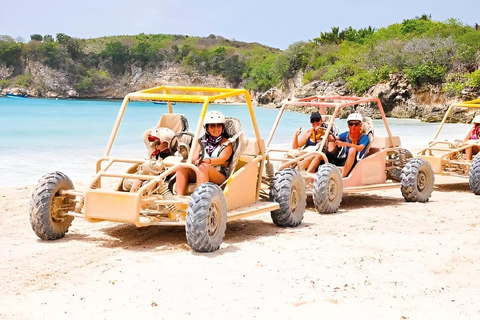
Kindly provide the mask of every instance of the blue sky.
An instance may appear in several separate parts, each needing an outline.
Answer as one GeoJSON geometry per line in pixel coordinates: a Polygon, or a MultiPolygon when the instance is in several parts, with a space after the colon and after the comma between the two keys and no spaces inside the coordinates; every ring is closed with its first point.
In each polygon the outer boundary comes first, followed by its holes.
{"type": "Polygon", "coordinates": [[[444,21],[450,18],[456,18],[469,25],[480,24],[480,0],[459,0],[455,1],[439,0],[434,1],[410,0],[397,1],[361,0],[333,0],[277,1],[245,0],[233,1],[223,0],[135,0],[80,0],[25,0],[20,2],[14,1],[2,1],[0,17],[0,35],[8,35],[14,38],[21,37],[29,41],[31,34],[52,34],[62,33],[79,38],[90,38],[111,35],[150,33],[180,34],[196,36],[220,35],[226,38],[249,42],[256,42],[276,48],[285,49],[291,44],[298,41],[307,41],[319,36],[320,32],[330,31],[332,26],[339,26],[341,30],[349,26],[357,29],[370,26],[379,28],[424,14],[431,14],[433,20],[444,21]]]}

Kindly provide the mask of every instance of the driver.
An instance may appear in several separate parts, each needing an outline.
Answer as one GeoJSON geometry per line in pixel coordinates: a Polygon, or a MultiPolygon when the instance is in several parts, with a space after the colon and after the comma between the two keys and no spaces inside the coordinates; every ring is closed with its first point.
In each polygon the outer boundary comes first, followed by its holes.
{"type": "Polygon", "coordinates": [[[359,113],[351,113],[347,118],[348,131],[341,133],[336,141],[336,145],[342,148],[337,157],[331,160],[338,166],[343,166],[342,177],[347,177],[350,172],[359,160],[364,158],[367,146],[369,143],[369,136],[364,133],[363,128],[363,116],[359,113]]]}
{"type": "MultiPolygon", "coordinates": [[[[200,184],[210,182],[220,185],[225,181],[228,174],[228,164],[233,151],[232,146],[225,134],[225,119],[224,115],[217,111],[211,111],[206,114],[204,122],[205,135],[199,139],[205,144],[204,156],[203,159],[199,159],[200,150],[197,144],[197,151],[193,153],[197,155],[192,159],[200,170],[199,181],[200,184]]],[[[186,168],[178,168],[176,176],[176,185],[175,190],[178,195],[185,195],[187,184],[194,179],[194,172],[186,168]]]]}

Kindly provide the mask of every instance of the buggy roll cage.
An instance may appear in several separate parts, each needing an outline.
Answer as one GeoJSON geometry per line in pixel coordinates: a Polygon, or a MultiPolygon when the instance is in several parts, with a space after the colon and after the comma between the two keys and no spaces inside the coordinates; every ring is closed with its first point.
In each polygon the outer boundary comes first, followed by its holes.
{"type": "MultiPolygon", "coordinates": [[[[310,107],[318,107],[320,114],[327,115],[327,108],[334,108],[332,115],[332,119],[336,118],[340,109],[345,107],[368,103],[376,103],[384,123],[388,136],[391,145],[395,145],[383,108],[382,104],[379,98],[347,96],[317,96],[319,95],[288,101],[282,101],[282,106],[278,114],[273,127],[268,138],[266,146],[268,150],[280,120],[286,108],[291,105],[310,107]]],[[[320,144],[316,150],[323,150],[327,140],[328,135],[327,133],[331,130],[334,121],[330,121],[326,130],[326,134],[324,135],[320,144]]]]}

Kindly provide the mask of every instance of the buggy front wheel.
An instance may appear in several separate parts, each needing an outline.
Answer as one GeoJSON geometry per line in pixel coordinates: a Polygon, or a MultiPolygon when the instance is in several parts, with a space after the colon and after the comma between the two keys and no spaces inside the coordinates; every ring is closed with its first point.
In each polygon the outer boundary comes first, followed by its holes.
{"type": "Polygon", "coordinates": [[[289,168],[278,171],[275,175],[270,186],[270,201],[279,203],[280,209],[272,211],[271,214],[272,219],[275,224],[282,227],[297,227],[301,222],[304,215],[306,204],[306,192],[304,180],[297,170],[289,168]]]}
{"type": "Polygon", "coordinates": [[[329,163],[321,166],[319,168],[315,178],[313,194],[313,200],[315,207],[319,213],[333,213],[337,212],[342,200],[343,192],[343,181],[340,173],[338,169],[335,165],[329,163]]]}
{"type": "Polygon", "coordinates": [[[186,223],[186,235],[188,243],[193,250],[199,252],[212,252],[218,250],[225,234],[227,217],[226,201],[221,188],[217,185],[211,182],[207,182],[197,187],[193,193],[187,210],[186,223]]]}
{"type": "Polygon", "coordinates": [[[65,214],[74,209],[74,196],[68,195],[61,195],[59,191],[73,189],[73,184],[69,177],[59,171],[48,174],[42,177],[32,191],[29,209],[30,213],[30,221],[32,228],[38,237],[44,240],[54,240],[64,237],[70,226],[74,218],[65,214]]]}

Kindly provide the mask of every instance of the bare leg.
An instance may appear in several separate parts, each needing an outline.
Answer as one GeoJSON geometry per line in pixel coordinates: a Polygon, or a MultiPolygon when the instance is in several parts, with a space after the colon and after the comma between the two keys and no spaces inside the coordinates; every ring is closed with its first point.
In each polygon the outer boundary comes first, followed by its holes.
{"type": "Polygon", "coordinates": [[[181,168],[176,171],[176,175],[175,190],[176,194],[181,196],[185,195],[186,190],[189,179],[190,172],[191,170],[187,168],[181,168]]]}
{"type": "Polygon", "coordinates": [[[472,158],[473,156],[473,155],[477,155],[479,153],[480,149],[478,146],[473,146],[472,149],[472,158]]]}
{"type": "Polygon", "coordinates": [[[305,158],[305,159],[301,161],[300,165],[306,170],[309,168],[311,162],[314,158],[316,156],[312,155],[305,158]]]}
{"type": "Polygon", "coordinates": [[[466,159],[468,160],[472,160],[472,147],[468,147],[470,148],[465,149],[466,159]]]}
{"type": "Polygon", "coordinates": [[[137,191],[141,185],[142,184],[142,180],[138,179],[136,179],[132,184],[130,191],[131,193],[132,191],[132,193],[137,191]]]}
{"type": "Polygon", "coordinates": [[[348,152],[347,158],[343,169],[342,176],[342,177],[346,177],[350,171],[354,163],[356,154],[356,150],[354,148],[350,148],[348,152]]]}
{"type": "Polygon", "coordinates": [[[329,152],[333,152],[336,148],[336,146],[335,141],[331,142],[328,142],[328,150],[329,152]]]}
{"type": "Polygon", "coordinates": [[[226,177],[212,166],[208,164],[203,163],[199,165],[200,175],[199,180],[200,184],[208,182],[212,182],[218,185],[222,184],[225,181],[226,177]]]}
{"type": "Polygon", "coordinates": [[[317,168],[319,165],[322,159],[323,158],[319,155],[315,155],[313,159],[310,163],[308,167],[307,172],[312,173],[314,173],[317,168]]]}

